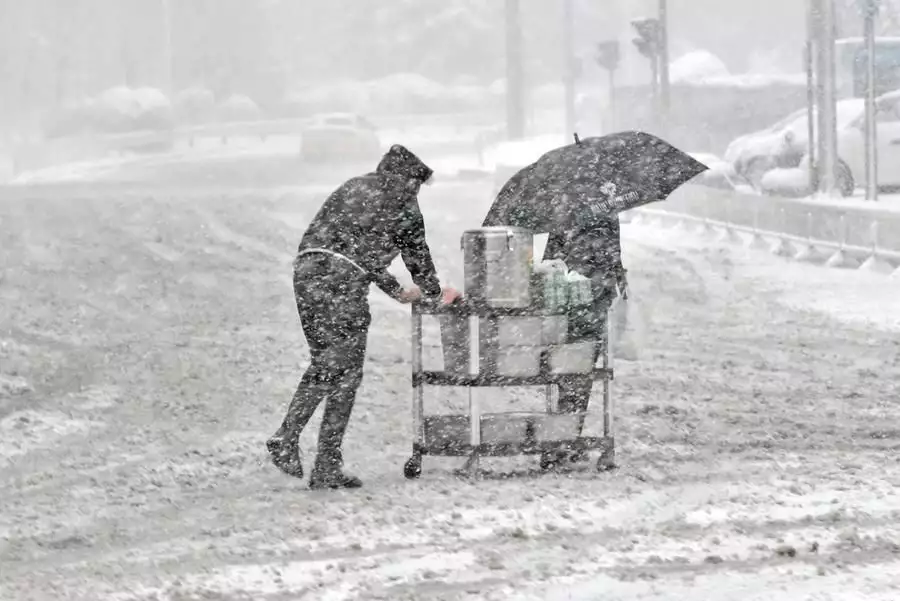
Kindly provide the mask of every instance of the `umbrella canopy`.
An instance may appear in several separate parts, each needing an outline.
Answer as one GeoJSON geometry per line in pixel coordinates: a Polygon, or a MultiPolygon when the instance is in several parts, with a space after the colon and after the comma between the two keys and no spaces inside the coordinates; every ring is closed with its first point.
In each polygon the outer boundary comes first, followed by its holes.
{"type": "Polygon", "coordinates": [[[535,162],[516,173],[501,189],[484,222],[484,226],[506,225],[523,227],[538,232],[562,231],[576,227],[581,218],[614,214],[646,204],[663,200],[682,184],[708,169],[705,165],[661,139],[645,132],[627,131],[600,137],[586,138],[546,153],[535,162]]]}

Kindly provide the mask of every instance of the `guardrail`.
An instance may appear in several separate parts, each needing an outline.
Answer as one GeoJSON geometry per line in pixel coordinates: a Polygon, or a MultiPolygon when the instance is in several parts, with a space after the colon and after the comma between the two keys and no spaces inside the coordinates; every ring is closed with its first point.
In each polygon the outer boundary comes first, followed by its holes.
{"type": "Polygon", "coordinates": [[[800,237],[867,248],[872,244],[872,223],[877,222],[878,247],[886,250],[900,251],[900,207],[896,210],[885,209],[881,204],[860,200],[829,200],[823,201],[744,194],[687,183],[678,190],[659,206],[665,210],[735,225],[800,237]]]}
{"type": "MultiPolygon", "coordinates": [[[[868,230],[869,240],[867,244],[849,243],[846,215],[839,216],[840,237],[836,240],[818,238],[814,235],[817,216],[811,211],[806,211],[806,233],[802,235],[790,233],[784,227],[774,230],[765,229],[757,223],[749,226],[734,222],[693,215],[670,210],[644,208],[634,210],[631,223],[648,222],[652,224],[687,229],[693,228],[699,234],[716,238],[720,241],[742,245],[752,249],[770,252],[774,255],[802,262],[817,264],[832,268],[855,269],[888,275],[893,279],[900,280],[900,251],[881,247],[879,234],[880,224],[877,218],[870,221],[868,230]]],[[[783,208],[777,216],[784,224],[787,220],[787,212],[783,208]]]]}

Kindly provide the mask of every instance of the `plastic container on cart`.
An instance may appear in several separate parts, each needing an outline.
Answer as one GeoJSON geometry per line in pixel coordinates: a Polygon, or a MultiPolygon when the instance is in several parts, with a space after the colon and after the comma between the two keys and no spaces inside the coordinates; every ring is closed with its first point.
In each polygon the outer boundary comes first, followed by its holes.
{"type": "MultiPolygon", "coordinates": [[[[500,365],[509,365],[510,369],[497,369],[503,375],[536,375],[540,352],[545,346],[565,343],[569,322],[565,315],[540,315],[536,316],[504,316],[479,319],[479,351],[480,363],[494,362],[500,365]],[[488,334],[491,323],[496,327],[494,337],[488,334]],[[512,367],[517,364],[534,366],[520,369],[512,367]],[[536,351],[522,351],[521,348],[533,348],[542,347],[536,351]]],[[[470,366],[469,318],[462,316],[443,315],[439,317],[444,370],[451,373],[468,373],[470,366]]]]}
{"type": "Polygon", "coordinates": [[[535,266],[533,283],[535,302],[542,310],[551,313],[564,313],[567,307],[569,294],[566,263],[558,259],[541,262],[535,266]]]}
{"type": "Polygon", "coordinates": [[[568,414],[550,414],[538,416],[534,421],[534,437],[537,442],[552,442],[572,440],[578,436],[580,427],[583,420],[583,414],[575,413],[568,414]]]}
{"type": "Polygon", "coordinates": [[[466,373],[469,369],[470,352],[469,341],[469,318],[452,315],[440,315],[439,320],[444,371],[450,373],[466,373]]]}
{"type": "Polygon", "coordinates": [[[595,349],[597,344],[594,340],[584,342],[576,342],[551,346],[548,352],[548,366],[551,374],[590,374],[595,367],[595,349]]]}
{"type": "Polygon", "coordinates": [[[480,431],[482,444],[495,444],[516,443],[525,439],[531,426],[533,415],[529,413],[508,412],[500,414],[485,414],[481,416],[480,431]]]}
{"type": "Polygon", "coordinates": [[[487,358],[487,362],[493,362],[494,371],[496,375],[508,377],[533,377],[540,374],[541,366],[541,358],[546,347],[538,346],[507,345],[509,346],[500,346],[487,358]]]}
{"type": "Polygon", "coordinates": [[[559,315],[549,315],[542,318],[541,344],[552,345],[563,343],[566,341],[568,334],[568,317],[564,314],[559,315]]]}
{"type": "MultiPolygon", "coordinates": [[[[544,316],[505,316],[494,318],[496,325],[496,338],[495,343],[500,347],[521,345],[521,346],[558,344],[564,342],[567,336],[568,322],[566,315],[548,315],[544,316]]],[[[486,324],[487,318],[482,318],[480,330],[484,338],[487,331],[486,324]]],[[[482,344],[489,342],[483,339],[482,344]]]]}
{"type": "Polygon", "coordinates": [[[470,442],[470,420],[468,415],[431,415],[423,417],[423,437],[425,444],[432,448],[440,449],[447,453],[466,447],[470,442]]]}
{"type": "Polygon", "coordinates": [[[570,271],[567,275],[568,301],[570,306],[579,306],[588,305],[593,302],[593,293],[591,280],[576,272],[570,271]]]}
{"type": "MultiPolygon", "coordinates": [[[[479,444],[496,445],[521,443],[530,437],[534,443],[567,441],[576,437],[583,415],[578,413],[566,414],[552,414],[521,412],[509,412],[505,413],[483,414],[480,418],[480,437],[479,444]]],[[[466,415],[433,415],[424,417],[424,442],[430,447],[450,451],[462,449],[471,443],[470,417],[466,415]]]]}

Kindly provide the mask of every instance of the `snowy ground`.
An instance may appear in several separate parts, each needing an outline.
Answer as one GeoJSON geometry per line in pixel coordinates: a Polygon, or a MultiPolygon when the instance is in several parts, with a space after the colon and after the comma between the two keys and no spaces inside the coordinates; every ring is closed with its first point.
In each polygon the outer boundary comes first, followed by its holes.
{"type": "MultiPolygon", "coordinates": [[[[164,600],[530,599],[896,600],[900,583],[900,418],[896,410],[900,367],[896,326],[898,282],[879,276],[804,267],[675,232],[626,225],[625,259],[645,324],[641,362],[616,365],[618,472],[538,476],[532,459],[494,460],[489,467],[516,476],[464,483],[451,475],[458,461],[427,458],[421,481],[404,481],[401,468],[410,451],[409,334],[406,310],[373,293],[374,318],[366,377],[346,443],[347,468],[365,479],[364,490],[314,494],[269,466],[262,444],[279,421],[307,356],[290,293],[290,256],[319,198],[300,188],[290,193],[128,200],[46,199],[0,201],[0,466],[0,599],[164,600]],[[882,294],[861,321],[854,291],[882,294]]],[[[459,285],[458,234],[478,222],[490,199],[491,183],[443,183],[426,190],[422,200],[438,267],[459,285]]],[[[461,390],[430,393],[430,412],[464,408],[461,390]]],[[[538,399],[520,391],[491,399],[496,408],[537,406],[538,399]]],[[[308,453],[314,444],[313,428],[302,439],[308,453]]]]}

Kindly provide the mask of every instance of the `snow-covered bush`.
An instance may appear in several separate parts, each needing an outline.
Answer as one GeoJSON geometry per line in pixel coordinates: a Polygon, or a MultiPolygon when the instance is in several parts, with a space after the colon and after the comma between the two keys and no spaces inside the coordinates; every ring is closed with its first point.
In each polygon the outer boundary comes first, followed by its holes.
{"type": "Polygon", "coordinates": [[[257,103],[247,96],[239,94],[233,94],[217,106],[216,111],[217,116],[220,121],[245,121],[256,120],[261,118],[262,112],[257,103]]]}
{"type": "Polygon", "coordinates": [[[760,188],[764,193],[789,197],[801,197],[810,194],[810,181],[808,169],[801,167],[797,168],[783,169],[779,168],[773,169],[765,173],[760,182],[760,188]]]}
{"type": "Polygon", "coordinates": [[[203,123],[211,119],[215,110],[215,94],[210,90],[200,86],[193,86],[179,92],[175,97],[174,102],[176,117],[179,122],[192,124],[203,123]]]}
{"type": "Polygon", "coordinates": [[[133,91],[134,98],[137,104],[137,112],[133,119],[135,129],[163,130],[170,129],[174,126],[174,108],[168,97],[158,89],[147,87],[142,87],[133,91]]]}
{"type": "Polygon", "coordinates": [[[152,130],[157,131],[169,129],[174,125],[174,112],[170,101],[160,90],[148,87],[134,89],[123,86],[117,86],[106,90],[95,97],[71,102],[49,115],[46,121],[45,132],[48,137],[59,137],[93,133],[122,133],[143,130],[152,130]]]}
{"type": "Polygon", "coordinates": [[[712,78],[726,77],[730,75],[729,71],[724,62],[710,52],[703,50],[695,50],[681,56],[670,64],[670,79],[674,82],[697,82],[712,78]]]}

